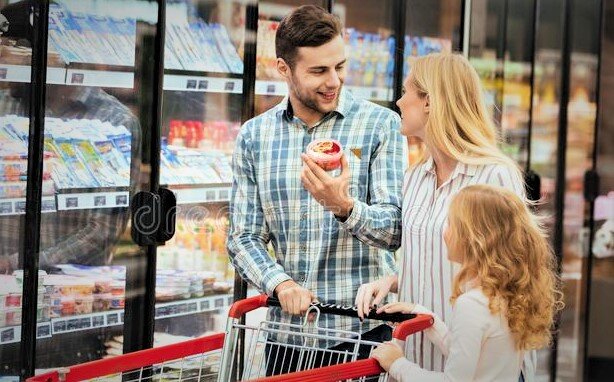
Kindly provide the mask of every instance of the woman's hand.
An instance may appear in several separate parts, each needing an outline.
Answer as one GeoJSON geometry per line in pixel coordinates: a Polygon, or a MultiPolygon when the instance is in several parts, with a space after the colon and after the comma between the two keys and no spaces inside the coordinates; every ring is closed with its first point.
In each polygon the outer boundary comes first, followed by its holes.
{"type": "Polygon", "coordinates": [[[397,302],[393,303],[387,304],[377,309],[376,313],[380,314],[381,313],[399,313],[408,314],[412,313],[414,308],[415,308],[415,304],[411,303],[403,302],[397,302]]]}
{"type": "Polygon", "coordinates": [[[377,360],[383,369],[388,372],[395,361],[403,356],[403,351],[398,345],[391,342],[385,342],[372,351],[371,357],[377,360]]]}
{"type": "Polygon", "coordinates": [[[397,289],[398,275],[391,275],[370,283],[362,284],[358,290],[355,301],[355,305],[357,306],[357,311],[359,318],[364,319],[368,314],[371,308],[378,305],[391,291],[395,292],[397,289]]]}

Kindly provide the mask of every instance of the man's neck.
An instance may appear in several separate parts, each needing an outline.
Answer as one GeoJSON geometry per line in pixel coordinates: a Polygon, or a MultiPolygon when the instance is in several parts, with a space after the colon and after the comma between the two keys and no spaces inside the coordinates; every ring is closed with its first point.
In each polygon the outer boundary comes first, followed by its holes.
{"type": "Polygon", "coordinates": [[[294,116],[298,118],[305,123],[310,127],[314,126],[318,122],[324,117],[324,114],[314,110],[305,106],[297,99],[292,95],[289,96],[289,101],[291,104],[294,116]]]}

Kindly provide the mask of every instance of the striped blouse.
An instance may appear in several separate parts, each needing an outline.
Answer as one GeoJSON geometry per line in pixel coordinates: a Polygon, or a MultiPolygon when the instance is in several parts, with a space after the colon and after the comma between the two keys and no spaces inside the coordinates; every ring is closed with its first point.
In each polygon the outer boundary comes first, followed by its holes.
{"type": "MultiPolygon", "coordinates": [[[[459,162],[448,180],[438,188],[434,162],[431,157],[424,163],[408,170],[405,175],[403,190],[403,237],[400,266],[399,283],[399,300],[417,303],[432,311],[448,324],[453,310],[449,301],[452,291],[452,282],[457,269],[448,259],[443,237],[443,232],[447,222],[448,208],[453,196],[466,186],[477,184],[490,184],[505,187],[520,195],[524,195],[523,182],[513,170],[502,164],[470,165],[459,162]]],[[[406,357],[427,370],[442,371],[444,366],[444,358],[440,351],[429,342],[423,332],[411,337],[406,344],[406,357]]]]}

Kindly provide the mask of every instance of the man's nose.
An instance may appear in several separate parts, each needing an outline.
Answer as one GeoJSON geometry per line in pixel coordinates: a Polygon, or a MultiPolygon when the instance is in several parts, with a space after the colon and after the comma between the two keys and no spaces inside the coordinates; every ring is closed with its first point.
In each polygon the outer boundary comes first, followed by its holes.
{"type": "Polygon", "coordinates": [[[333,70],[329,75],[326,82],[326,86],[329,88],[336,88],[340,86],[341,80],[339,74],[336,70],[333,70]]]}

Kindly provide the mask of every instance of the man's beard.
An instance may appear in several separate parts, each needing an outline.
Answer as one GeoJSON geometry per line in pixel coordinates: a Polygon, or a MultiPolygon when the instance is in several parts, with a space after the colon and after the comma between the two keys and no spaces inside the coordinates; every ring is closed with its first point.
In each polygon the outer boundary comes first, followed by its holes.
{"type": "MultiPolygon", "coordinates": [[[[326,114],[332,110],[324,110],[320,108],[317,100],[309,95],[308,92],[303,92],[302,86],[299,86],[297,80],[296,82],[294,77],[292,78],[293,90],[294,94],[298,100],[304,106],[309,109],[321,114],[326,114]]],[[[341,89],[341,85],[336,91],[337,93],[333,110],[336,109],[338,105],[341,89]]]]}

